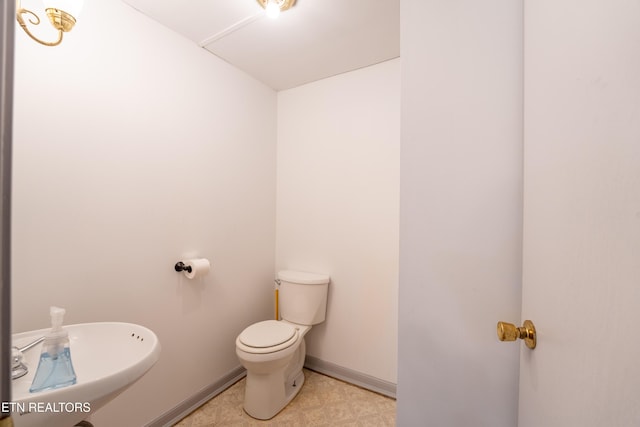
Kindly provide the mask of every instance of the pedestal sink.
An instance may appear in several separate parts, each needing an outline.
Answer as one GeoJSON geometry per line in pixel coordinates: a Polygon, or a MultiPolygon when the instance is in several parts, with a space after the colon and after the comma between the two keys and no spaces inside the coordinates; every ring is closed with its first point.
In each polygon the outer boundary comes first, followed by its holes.
{"type": "MultiPolygon", "coordinates": [[[[160,346],[157,336],[149,329],[136,324],[112,322],[78,324],[63,326],[69,333],[72,360],[77,377],[77,383],[63,388],[30,393],[29,389],[38,365],[42,343],[25,352],[23,361],[30,371],[26,375],[12,381],[12,400],[10,404],[15,427],[69,427],[87,418],[143,376],[155,363],[159,358],[160,346]]],[[[46,334],[49,329],[13,334],[12,341],[13,346],[22,347],[46,334]]]]}

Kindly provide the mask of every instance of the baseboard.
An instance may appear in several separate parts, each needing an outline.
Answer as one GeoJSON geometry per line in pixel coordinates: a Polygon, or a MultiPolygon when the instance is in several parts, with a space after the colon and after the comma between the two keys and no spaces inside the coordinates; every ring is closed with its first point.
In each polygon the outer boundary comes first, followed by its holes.
{"type": "Polygon", "coordinates": [[[166,412],[146,425],[146,427],[168,427],[172,426],[193,411],[217,395],[221,393],[246,375],[246,371],[243,367],[239,366],[228,373],[217,381],[202,389],[198,392],[185,400],[172,409],[166,412]]]}
{"type": "Polygon", "coordinates": [[[336,378],[363,388],[396,399],[397,384],[382,380],[363,373],[328,362],[322,360],[312,356],[307,355],[305,359],[305,367],[331,377],[336,378]]]}

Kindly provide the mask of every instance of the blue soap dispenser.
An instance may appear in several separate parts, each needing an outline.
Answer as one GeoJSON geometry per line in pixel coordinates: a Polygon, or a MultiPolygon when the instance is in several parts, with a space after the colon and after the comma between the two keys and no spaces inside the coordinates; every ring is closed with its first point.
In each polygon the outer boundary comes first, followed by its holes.
{"type": "Polygon", "coordinates": [[[68,333],[62,327],[63,319],[65,312],[64,308],[55,307],[51,307],[50,310],[52,329],[45,337],[42,348],[39,364],[33,381],[29,391],[34,392],[68,386],[76,383],[76,377],[71,358],[68,333]]]}

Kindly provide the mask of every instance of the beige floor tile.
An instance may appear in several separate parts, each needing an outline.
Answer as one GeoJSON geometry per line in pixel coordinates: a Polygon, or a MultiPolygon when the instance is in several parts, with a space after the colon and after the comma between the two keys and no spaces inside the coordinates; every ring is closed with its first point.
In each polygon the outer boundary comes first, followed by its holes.
{"type": "Polygon", "coordinates": [[[305,384],[299,393],[288,406],[270,420],[263,421],[253,419],[243,411],[244,388],[245,378],[239,381],[223,392],[206,403],[175,425],[175,427],[297,427],[331,427],[335,426],[356,427],[395,427],[396,404],[395,400],[324,375],[305,369],[305,384]]]}

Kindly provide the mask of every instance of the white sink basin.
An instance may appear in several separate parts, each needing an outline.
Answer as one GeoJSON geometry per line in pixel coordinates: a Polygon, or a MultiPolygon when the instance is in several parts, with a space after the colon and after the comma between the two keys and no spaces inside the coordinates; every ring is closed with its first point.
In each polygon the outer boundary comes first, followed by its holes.
{"type": "MultiPolygon", "coordinates": [[[[152,331],[142,326],[128,323],[104,322],[70,325],[63,326],[69,334],[72,361],[77,377],[77,383],[66,387],[33,393],[29,392],[39,361],[42,343],[24,352],[23,362],[28,366],[29,372],[24,376],[12,381],[12,418],[16,427],[34,427],[38,426],[57,427],[69,427],[87,418],[144,375],[155,363],[159,358],[160,346],[158,339],[152,331]]],[[[22,347],[47,333],[50,329],[42,329],[12,335],[12,344],[17,347],[22,347]]]]}

